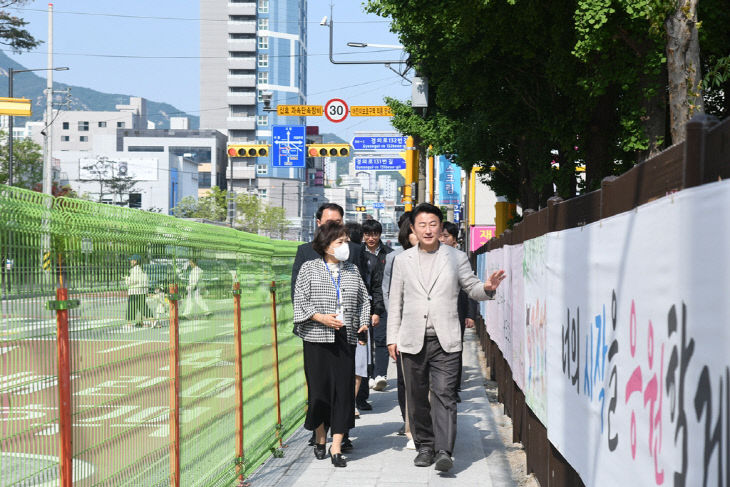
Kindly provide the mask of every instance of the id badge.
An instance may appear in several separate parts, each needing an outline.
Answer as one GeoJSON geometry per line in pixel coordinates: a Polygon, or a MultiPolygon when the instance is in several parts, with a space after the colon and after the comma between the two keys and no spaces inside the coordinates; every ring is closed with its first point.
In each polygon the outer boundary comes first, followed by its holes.
{"type": "Polygon", "coordinates": [[[336,316],[337,320],[338,320],[344,324],[344,318],[343,309],[341,305],[338,305],[336,308],[336,316]]]}

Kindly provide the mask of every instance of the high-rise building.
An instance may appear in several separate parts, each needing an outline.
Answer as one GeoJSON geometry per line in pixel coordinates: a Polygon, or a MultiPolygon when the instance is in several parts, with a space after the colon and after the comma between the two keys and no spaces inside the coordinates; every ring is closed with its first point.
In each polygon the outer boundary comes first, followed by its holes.
{"type": "MultiPolygon", "coordinates": [[[[201,61],[200,90],[201,128],[216,129],[228,135],[229,143],[252,142],[271,143],[272,125],[306,125],[304,117],[278,117],[275,110],[278,104],[306,104],[306,0],[201,0],[201,61]],[[267,94],[271,95],[271,111],[265,110],[264,99],[267,94]]],[[[230,186],[235,190],[256,190],[260,185],[258,180],[266,178],[306,180],[306,169],[273,168],[269,157],[233,159],[233,176],[230,186]]]]}

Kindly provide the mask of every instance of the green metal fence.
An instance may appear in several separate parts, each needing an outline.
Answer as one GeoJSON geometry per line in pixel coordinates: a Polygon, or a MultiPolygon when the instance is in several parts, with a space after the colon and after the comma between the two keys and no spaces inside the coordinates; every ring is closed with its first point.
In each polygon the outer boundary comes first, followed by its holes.
{"type": "Polygon", "coordinates": [[[0,485],[53,485],[64,480],[59,468],[69,461],[74,485],[228,485],[257,467],[303,420],[306,397],[300,342],[292,334],[292,314],[289,289],[291,267],[297,244],[136,210],[49,196],[0,185],[0,454],[0,485]],[[68,308],[68,351],[62,351],[57,312],[47,309],[48,304],[68,308]],[[236,348],[234,283],[240,283],[241,349],[236,348]],[[70,384],[71,414],[64,418],[59,398],[65,382],[70,384]],[[67,288],[69,300],[58,304],[56,289],[67,288]],[[236,363],[242,364],[241,389],[236,388],[236,363]],[[176,306],[181,319],[171,322],[170,313],[176,306]],[[70,447],[71,457],[64,460],[64,443],[70,447]],[[63,370],[63,353],[70,361],[69,370],[63,370]],[[64,428],[70,425],[70,438],[64,438],[64,428]],[[237,455],[237,443],[243,443],[242,456],[237,455]],[[244,427],[237,428],[237,416],[244,427]]]}

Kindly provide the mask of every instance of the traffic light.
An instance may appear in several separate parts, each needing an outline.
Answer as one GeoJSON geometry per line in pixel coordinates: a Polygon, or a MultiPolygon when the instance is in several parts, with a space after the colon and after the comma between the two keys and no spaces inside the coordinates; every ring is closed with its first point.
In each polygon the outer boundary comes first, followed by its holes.
{"type": "Polygon", "coordinates": [[[356,206],[356,212],[366,212],[367,209],[366,206],[356,206]]]}
{"type": "Polygon", "coordinates": [[[233,145],[228,145],[228,157],[263,157],[268,156],[270,146],[267,144],[237,144],[233,145]]]}
{"type": "Polygon", "coordinates": [[[350,148],[349,144],[307,144],[308,154],[311,157],[346,157],[350,155],[350,148]]]}

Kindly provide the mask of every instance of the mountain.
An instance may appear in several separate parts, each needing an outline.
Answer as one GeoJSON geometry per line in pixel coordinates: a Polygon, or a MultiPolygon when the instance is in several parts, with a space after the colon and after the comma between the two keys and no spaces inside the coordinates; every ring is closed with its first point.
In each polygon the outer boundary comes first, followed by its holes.
{"type": "MultiPolygon", "coordinates": [[[[54,82],[54,90],[62,90],[71,89],[69,103],[63,110],[116,111],[115,106],[121,104],[128,105],[130,95],[105,93],[88,88],[54,82]]],[[[46,79],[33,72],[14,75],[14,97],[24,97],[32,100],[32,115],[29,120],[41,120],[45,109],[45,97],[43,93],[46,86],[46,79]]],[[[147,111],[148,119],[154,122],[157,128],[169,128],[169,120],[171,116],[187,116],[190,121],[190,128],[199,128],[199,117],[186,114],[169,104],[147,100],[147,111]]],[[[26,68],[0,51],[0,92],[3,96],[7,96],[8,90],[8,68],[21,70],[26,68]]],[[[66,94],[54,94],[54,106],[66,101],[66,94]]],[[[16,124],[22,124],[21,118],[16,118],[16,124]]]]}

